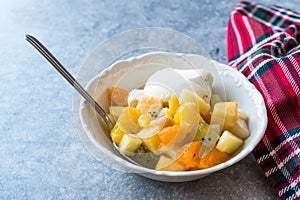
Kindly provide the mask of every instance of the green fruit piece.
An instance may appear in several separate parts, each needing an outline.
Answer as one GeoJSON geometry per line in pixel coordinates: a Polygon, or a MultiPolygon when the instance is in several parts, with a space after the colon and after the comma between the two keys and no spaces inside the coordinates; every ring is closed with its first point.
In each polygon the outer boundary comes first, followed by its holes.
{"type": "Polygon", "coordinates": [[[210,126],[206,123],[199,123],[199,127],[194,139],[194,141],[200,141],[204,140],[205,137],[208,131],[209,127],[210,126]]]}
{"type": "Polygon", "coordinates": [[[156,165],[159,158],[160,157],[156,155],[152,152],[150,152],[142,145],[137,149],[137,153],[135,153],[127,156],[130,158],[141,165],[142,166],[152,169],[154,169],[156,165]],[[142,152],[139,150],[143,150],[142,152]]]}
{"type": "Polygon", "coordinates": [[[202,141],[202,143],[199,155],[200,158],[203,158],[211,152],[211,151],[215,146],[220,137],[219,134],[219,126],[217,125],[210,125],[207,133],[202,141]]]}

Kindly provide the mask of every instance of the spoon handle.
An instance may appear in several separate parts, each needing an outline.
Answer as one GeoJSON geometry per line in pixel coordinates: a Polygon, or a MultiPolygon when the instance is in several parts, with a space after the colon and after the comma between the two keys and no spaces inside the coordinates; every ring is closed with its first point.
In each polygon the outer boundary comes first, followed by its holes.
{"type": "Polygon", "coordinates": [[[103,119],[107,126],[110,131],[112,130],[112,123],[110,119],[103,109],[99,106],[99,105],[90,95],[75,79],[64,67],[50,52],[45,46],[34,37],[30,35],[26,35],[26,40],[38,50],[53,66],[76,90],[89,102],[91,106],[93,106],[103,119]]]}

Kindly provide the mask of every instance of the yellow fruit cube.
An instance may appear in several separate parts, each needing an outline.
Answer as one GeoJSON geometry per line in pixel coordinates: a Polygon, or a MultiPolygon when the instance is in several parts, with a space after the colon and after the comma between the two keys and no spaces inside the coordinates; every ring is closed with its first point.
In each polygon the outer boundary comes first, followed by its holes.
{"type": "Polygon", "coordinates": [[[217,149],[223,152],[230,154],[232,154],[238,149],[242,146],[243,142],[243,140],[233,134],[229,131],[224,131],[221,136],[216,146],[216,150],[217,149]]]}
{"type": "Polygon", "coordinates": [[[180,104],[182,104],[188,102],[192,102],[196,103],[197,107],[197,111],[198,110],[200,114],[204,116],[208,114],[210,110],[210,104],[205,101],[205,100],[200,97],[193,91],[191,90],[185,89],[180,93],[179,100],[180,104]]]}
{"type": "Polygon", "coordinates": [[[125,132],[121,130],[117,124],[113,127],[113,128],[110,134],[110,135],[112,139],[112,141],[113,141],[118,145],[120,142],[125,133],[125,132]]]}
{"type": "Polygon", "coordinates": [[[142,140],[135,135],[133,134],[125,134],[120,142],[119,147],[120,152],[123,154],[127,154],[134,153],[139,147],[142,143],[142,140]]]}
{"type": "Polygon", "coordinates": [[[200,115],[197,108],[197,104],[193,102],[188,102],[184,103],[178,108],[176,114],[175,112],[174,120],[175,124],[178,124],[182,122],[182,121],[187,124],[188,124],[188,129],[185,131],[189,132],[192,131],[194,127],[198,124],[200,115]]]}
{"type": "Polygon", "coordinates": [[[210,123],[213,124],[220,124],[223,131],[229,129],[235,125],[237,121],[238,111],[238,103],[237,101],[234,101],[230,102],[224,102],[216,103],[213,110],[210,123]]]}
{"type": "Polygon", "coordinates": [[[125,107],[120,114],[118,119],[117,122],[118,125],[120,129],[126,133],[135,133],[139,132],[141,128],[138,123],[138,119],[142,113],[137,109],[133,107],[125,107]]]}
{"type": "Polygon", "coordinates": [[[138,137],[142,139],[144,146],[151,151],[155,151],[159,149],[160,144],[160,140],[158,134],[158,133],[162,127],[158,126],[154,126],[152,127],[148,127],[143,129],[138,133],[137,134],[138,137]]]}
{"type": "Polygon", "coordinates": [[[109,114],[111,114],[114,120],[117,121],[118,118],[120,114],[124,108],[125,107],[119,106],[109,106],[109,114]]]}

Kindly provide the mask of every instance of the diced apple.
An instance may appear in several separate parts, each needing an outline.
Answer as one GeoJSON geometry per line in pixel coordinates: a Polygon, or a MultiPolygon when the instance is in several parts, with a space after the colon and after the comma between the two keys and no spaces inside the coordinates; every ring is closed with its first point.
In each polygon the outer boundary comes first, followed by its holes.
{"type": "Polygon", "coordinates": [[[166,156],[162,155],[161,155],[156,165],[155,170],[170,171],[183,171],[186,169],[183,166],[176,162],[176,160],[174,160],[166,156]]]}
{"type": "Polygon", "coordinates": [[[235,135],[244,140],[249,137],[250,133],[247,122],[244,120],[239,118],[234,126],[229,129],[229,131],[233,133],[235,135]]]}
{"type": "Polygon", "coordinates": [[[139,147],[142,143],[143,142],[140,138],[135,135],[131,134],[124,134],[119,145],[119,149],[122,154],[129,154],[135,152],[139,147]]]}
{"type": "Polygon", "coordinates": [[[216,146],[217,149],[221,151],[229,154],[233,154],[238,148],[240,148],[244,141],[238,137],[233,134],[229,131],[228,132],[227,130],[223,132],[216,146]]]}

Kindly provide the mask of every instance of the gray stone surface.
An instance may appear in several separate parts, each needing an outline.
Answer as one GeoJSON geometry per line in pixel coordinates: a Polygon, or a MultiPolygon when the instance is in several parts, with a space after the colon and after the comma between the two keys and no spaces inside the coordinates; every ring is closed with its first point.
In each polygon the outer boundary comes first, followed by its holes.
{"type": "MultiPolygon", "coordinates": [[[[93,48],[114,34],[134,28],[153,26],[171,28],[186,34],[201,44],[213,58],[223,63],[227,63],[226,42],[226,28],[230,13],[237,0],[225,1],[202,0],[194,1],[169,0],[165,1],[154,0],[148,1],[128,0],[124,1],[94,0],[71,1],[47,0],[4,1],[0,2],[0,156],[0,199],[276,199],[277,195],[252,156],[250,155],[239,163],[225,170],[196,181],[181,183],[169,183],[153,181],[134,174],[128,174],[113,170],[97,161],[86,151],[78,136],[72,109],[72,96],[74,91],[58,74],[23,38],[26,33],[33,34],[46,44],[49,48],[73,74],[77,74],[84,59],[93,48]]],[[[282,6],[300,11],[300,3],[296,0],[291,0],[277,3],[282,6]]],[[[254,1],[269,4],[275,2],[270,0],[254,1]]]]}

